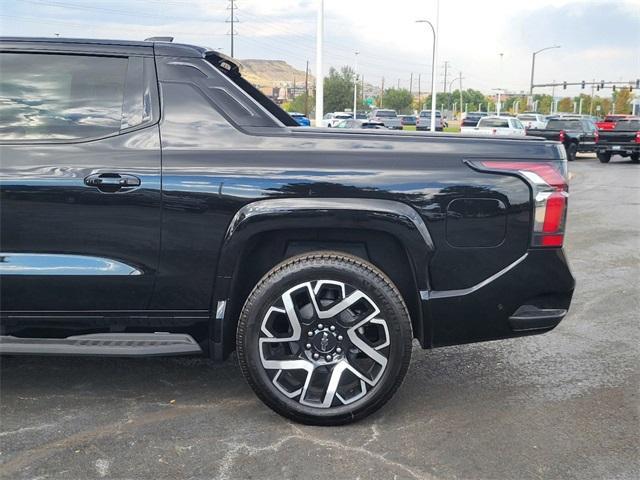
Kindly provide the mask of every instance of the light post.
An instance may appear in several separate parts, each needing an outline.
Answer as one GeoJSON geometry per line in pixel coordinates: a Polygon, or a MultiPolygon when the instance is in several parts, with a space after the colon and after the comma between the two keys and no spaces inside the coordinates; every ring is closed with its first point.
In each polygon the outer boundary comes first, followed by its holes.
{"type": "Polygon", "coordinates": [[[555,46],[551,46],[543,48],[534,52],[533,51],[532,58],[531,75],[530,84],[530,101],[533,102],[533,91],[534,79],[535,63],[536,55],[544,51],[552,49],[561,48],[561,46],[559,45],[553,45],[555,46]]]}
{"type": "Polygon", "coordinates": [[[315,116],[315,126],[319,128],[322,124],[322,119],[324,114],[323,109],[323,84],[324,80],[323,69],[323,49],[324,17],[324,0],[318,0],[316,41],[316,83],[315,116]]]}
{"type": "Polygon", "coordinates": [[[353,108],[353,119],[356,119],[357,95],[357,85],[358,81],[357,68],[358,63],[357,63],[359,52],[360,51],[355,51],[355,57],[354,78],[354,87],[353,108]]]}
{"type": "Polygon", "coordinates": [[[439,0],[437,0],[436,7],[436,28],[429,20],[417,20],[417,23],[427,23],[431,28],[433,35],[432,63],[431,80],[431,110],[430,131],[435,133],[436,113],[436,92],[435,81],[436,83],[435,67],[437,63],[437,35],[436,33],[439,26],[439,0]]]}

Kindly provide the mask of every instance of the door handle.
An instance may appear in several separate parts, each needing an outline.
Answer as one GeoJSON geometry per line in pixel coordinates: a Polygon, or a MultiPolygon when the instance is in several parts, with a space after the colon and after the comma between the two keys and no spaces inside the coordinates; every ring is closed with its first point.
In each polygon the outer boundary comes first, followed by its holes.
{"type": "Polygon", "coordinates": [[[141,182],[140,178],[129,174],[107,173],[103,173],[101,174],[93,174],[85,177],[84,182],[87,186],[92,186],[103,192],[109,193],[129,191],[134,189],[140,186],[141,182]]]}

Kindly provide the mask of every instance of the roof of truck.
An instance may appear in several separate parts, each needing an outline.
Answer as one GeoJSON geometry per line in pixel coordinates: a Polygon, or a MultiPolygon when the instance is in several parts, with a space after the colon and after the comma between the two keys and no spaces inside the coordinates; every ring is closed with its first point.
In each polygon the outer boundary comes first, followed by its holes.
{"type": "Polygon", "coordinates": [[[162,40],[163,37],[156,37],[141,41],[131,40],[103,39],[70,38],[48,37],[4,37],[0,36],[0,42],[5,44],[12,43],[17,45],[28,44],[35,46],[39,44],[50,47],[58,45],[65,48],[75,45],[94,45],[97,47],[106,47],[153,48],[155,54],[166,56],[199,57],[204,57],[207,53],[212,52],[224,59],[226,57],[220,53],[212,49],[188,44],[174,43],[169,40],[162,40]]]}

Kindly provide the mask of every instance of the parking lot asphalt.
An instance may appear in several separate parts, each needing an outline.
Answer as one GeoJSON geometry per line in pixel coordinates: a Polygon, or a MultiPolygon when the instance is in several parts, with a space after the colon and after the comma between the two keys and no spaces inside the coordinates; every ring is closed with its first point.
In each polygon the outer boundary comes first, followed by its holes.
{"type": "Polygon", "coordinates": [[[409,374],[394,399],[381,411],[357,424],[333,429],[292,424],[263,406],[245,383],[233,358],[221,365],[191,358],[118,359],[98,358],[6,357],[0,363],[0,476],[4,479],[273,479],[567,479],[611,479],[640,478],[640,166],[618,158],[603,166],[592,156],[581,156],[569,166],[572,176],[567,251],[578,284],[569,316],[553,331],[545,335],[425,351],[415,347],[409,374]]]}

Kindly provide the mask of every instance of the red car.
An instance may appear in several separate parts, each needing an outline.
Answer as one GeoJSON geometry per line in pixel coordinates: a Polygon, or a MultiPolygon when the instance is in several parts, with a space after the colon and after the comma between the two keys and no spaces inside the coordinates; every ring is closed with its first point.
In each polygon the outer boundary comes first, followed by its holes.
{"type": "Polygon", "coordinates": [[[619,120],[628,118],[633,116],[629,115],[607,115],[602,122],[596,122],[596,127],[597,125],[598,130],[602,130],[606,131],[613,130],[616,124],[619,120]]]}

